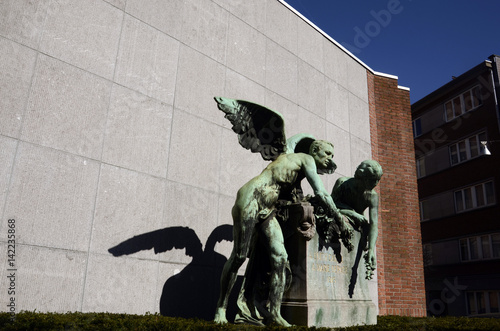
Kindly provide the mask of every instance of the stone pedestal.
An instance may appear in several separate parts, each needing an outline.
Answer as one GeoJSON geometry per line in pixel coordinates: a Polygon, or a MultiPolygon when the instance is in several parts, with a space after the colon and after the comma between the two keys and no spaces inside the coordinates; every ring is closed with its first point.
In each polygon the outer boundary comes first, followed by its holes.
{"type": "Polygon", "coordinates": [[[309,241],[305,241],[301,234],[292,234],[285,237],[285,244],[288,254],[293,277],[290,287],[284,294],[281,311],[284,318],[291,324],[320,327],[343,327],[355,325],[363,325],[376,324],[377,308],[370,295],[370,286],[373,292],[377,290],[372,281],[365,280],[366,272],[363,257],[364,251],[357,249],[361,233],[355,232],[353,243],[355,247],[349,254],[343,246],[324,247],[321,240],[317,234],[309,241]]]}

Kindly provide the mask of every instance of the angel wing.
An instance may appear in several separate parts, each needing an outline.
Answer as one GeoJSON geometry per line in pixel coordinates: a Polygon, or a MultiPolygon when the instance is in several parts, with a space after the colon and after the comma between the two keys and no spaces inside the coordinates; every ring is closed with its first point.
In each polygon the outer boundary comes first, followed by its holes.
{"type": "Polygon", "coordinates": [[[293,136],[287,139],[287,153],[304,153],[308,154],[311,146],[312,142],[316,140],[313,135],[304,133],[300,133],[293,136]]]}
{"type": "Polygon", "coordinates": [[[250,150],[255,153],[259,152],[264,160],[274,160],[281,154],[286,152],[287,146],[284,128],[284,121],[282,115],[279,113],[257,104],[242,100],[238,100],[221,97],[214,97],[219,109],[225,113],[225,117],[233,124],[232,130],[237,133],[240,145],[250,150]]]}

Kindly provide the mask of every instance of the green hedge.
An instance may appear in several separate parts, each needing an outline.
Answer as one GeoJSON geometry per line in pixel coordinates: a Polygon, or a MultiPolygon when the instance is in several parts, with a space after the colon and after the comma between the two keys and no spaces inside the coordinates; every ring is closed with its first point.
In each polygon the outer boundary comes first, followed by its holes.
{"type": "MultiPolygon", "coordinates": [[[[229,324],[225,325],[218,325],[211,322],[194,319],[187,319],[167,317],[156,314],[136,315],[101,313],[71,313],[63,314],[49,313],[21,312],[15,316],[15,320],[11,322],[11,316],[7,313],[0,313],[0,330],[188,330],[192,331],[207,330],[330,330],[326,328],[304,327],[295,327],[287,328],[275,326],[269,326],[265,328],[229,324]]],[[[396,316],[379,316],[377,326],[358,326],[334,329],[347,331],[398,330],[420,330],[424,331],[445,330],[500,330],[500,319],[484,318],[451,317],[433,318],[416,318],[396,316]]]]}

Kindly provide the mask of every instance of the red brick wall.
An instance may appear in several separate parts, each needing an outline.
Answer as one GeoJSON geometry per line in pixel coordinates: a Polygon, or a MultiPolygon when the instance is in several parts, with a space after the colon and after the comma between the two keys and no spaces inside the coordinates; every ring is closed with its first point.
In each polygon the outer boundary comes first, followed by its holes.
{"type": "Polygon", "coordinates": [[[379,302],[380,315],[426,316],[423,264],[418,197],[413,138],[411,123],[411,110],[409,92],[398,88],[396,79],[368,74],[372,157],[381,164],[384,174],[378,188],[380,195],[379,224],[379,238],[377,243],[378,265],[379,302]]]}

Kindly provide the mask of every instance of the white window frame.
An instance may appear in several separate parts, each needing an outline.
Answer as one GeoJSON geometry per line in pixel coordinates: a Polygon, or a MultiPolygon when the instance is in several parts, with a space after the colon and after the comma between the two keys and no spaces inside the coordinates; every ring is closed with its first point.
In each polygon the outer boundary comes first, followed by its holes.
{"type": "Polygon", "coordinates": [[[493,234],[488,234],[469,237],[460,239],[459,244],[460,260],[463,262],[468,262],[482,260],[491,260],[500,258],[500,254],[497,256],[494,255],[493,245],[493,241],[492,236],[500,236],[500,233],[491,233],[493,234]],[[474,248],[477,253],[477,257],[473,259],[471,253],[474,248]],[[467,249],[466,256],[464,256],[462,249],[464,243],[467,249]],[[489,252],[485,252],[485,246],[488,251],[489,252]],[[472,247],[475,245],[477,247],[472,247]]]}
{"type": "Polygon", "coordinates": [[[417,177],[417,178],[421,178],[426,176],[425,160],[425,156],[421,157],[416,159],[417,177]]]}
{"type": "Polygon", "coordinates": [[[466,291],[466,305],[467,315],[474,316],[486,314],[496,314],[499,312],[491,312],[491,294],[496,296],[497,303],[500,302],[500,291],[496,290],[484,290],[482,291],[466,291]],[[484,301],[484,312],[478,312],[478,294],[482,294],[484,301]],[[476,313],[473,313],[469,304],[471,297],[474,305],[475,305],[475,309],[476,313]]]}
{"type": "Polygon", "coordinates": [[[472,111],[482,105],[482,101],[480,97],[480,87],[481,86],[477,85],[472,88],[451,99],[444,103],[444,109],[446,121],[448,122],[454,119],[463,115],[468,112],[472,111]],[[470,109],[466,109],[466,101],[469,96],[472,106],[470,109]],[[451,117],[448,111],[449,106],[451,109],[451,117]],[[455,106],[459,104],[459,108],[455,106]]]}
{"type": "Polygon", "coordinates": [[[449,145],[449,149],[450,163],[453,166],[467,161],[478,157],[484,155],[486,150],[484,145],[480,141],[487,141],[487,135],[485,131],[483,131],[468,137],[453,144],[449,145]],[[462,160],[460,149],[461,149],[461,145],[465,146],[465,156],[462,160]],[[472,152],[474,148],[478,152],[474,156],[472,152]]]}
{"type": "Polygon", "coordinates": [[[428,199],[424,200],[422,200],[418,203],[420,204],[420,209],[421,221],[426,221],[430,219],[431,218],[425,218],[424,214],[425,216],[424,209],[425,209],[424,206],[428,199]]]}
{"type": "Polygon", "coordinates": [[[455,212],[460,213],[493,205],[496,203],[495,190],[493,180],[488,180],[488,181],[480,183],[475,184],[455,191],[453,195],[455,204],[455,212]],[[484,204],[479,205],[480,197],[477,196],[476,187],[480,185],[482,186],[483,200],[484,204]],[[491,198],[491,202],[488,202],[489,198],[487,195],[486,185],[491,183],[492,187],[491,191],[493,195],[491,198]],[[466,195],[468,190],[470,190],[472,206],[467,207],[466,199],[466,195]],[[457,200],[457,195],[460,195],[461,202],[457,200]]]}

